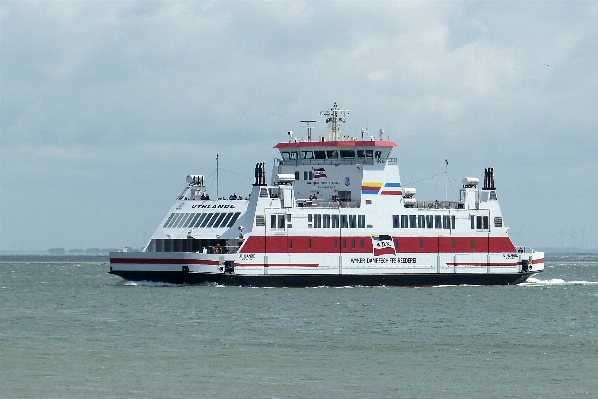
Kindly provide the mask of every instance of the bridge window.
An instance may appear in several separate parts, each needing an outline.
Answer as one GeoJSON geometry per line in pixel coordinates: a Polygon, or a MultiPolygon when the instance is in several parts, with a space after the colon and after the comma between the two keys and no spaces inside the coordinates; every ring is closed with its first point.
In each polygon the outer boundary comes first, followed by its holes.
{"type": "Polygon", "coordinates": [[[330,151],[326,151],[327,157],[329,159],[337,159],[338,157],[338,151],[334,150],[328,150],[330,151]]]}
{"type": "Polygon", "coordinates": [[[366,150],[366,158],[373,158],[373,150],[366,150]]]}
{"type": "Polygon", "coordinates": [[[301,158],[304,159],[313,159],[313,152],[311,151],[302,151],[301,154],[301,158]]]}
{"type": "Polygon", "coordinates": [[[324,151],[314,151],[315,157],[315,159],[326,159],[326,152],[324,151]]]}
{"type": "Polygon", "coordinates": [[[355,158],[355,151],[353,150],[340,150],[340,157],[344,159],[355,158]]]}
{"type": "Polygon", "coordinates": [[[300,175],[299,171],[295,171],[295,180],[300,180],[300,175]]]}
{"type": "Polygon", "coordinates": [[[361,159],[365,158],[365,151],[363,150],[357,150],[357,157],[361,159]]]}

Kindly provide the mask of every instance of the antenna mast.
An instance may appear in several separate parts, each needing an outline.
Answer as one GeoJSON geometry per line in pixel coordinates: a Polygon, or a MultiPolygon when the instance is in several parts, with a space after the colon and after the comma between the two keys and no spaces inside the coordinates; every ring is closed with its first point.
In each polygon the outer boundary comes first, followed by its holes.
{"type": "Polygon", "coordinates": [[[328,141],[338,141],[341,131],[340,126],[340,122],[345,123],[346,121],[344,116],[349,115],[350,110],[343,110],[338,107],[336,101],[332,108],[328,111],[323,111],[319,114],[325,116],[326,120],[328,133],[328,141]]]}
{"type": "Polygon", "coordinates": [[[216,198],[218,199],[219,197],[219,154],[217,154],[216,157],[217,168],[216,172],[217,188],[216,198]]]}
{"type": "Polygon", "coordinates": [[[307,125],[306,127],[307,131],[307,141],[310,142],[311,140],[311,134],[312,128],[310,125],[310,123],[314,123],[317,121],[312,121],[304,120],[299,122],[304,123],[308,124],[307,125]]]}

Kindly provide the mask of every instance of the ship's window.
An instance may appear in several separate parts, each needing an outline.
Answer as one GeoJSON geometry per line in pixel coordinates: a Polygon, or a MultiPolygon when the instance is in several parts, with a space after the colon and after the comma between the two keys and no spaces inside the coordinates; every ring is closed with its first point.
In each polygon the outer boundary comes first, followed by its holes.
{"type": "Polygon", "coordinates": [[[301,154],[301,158],[304,159],[313,159],[313,152],[311,151],[302,151],[301,154]]]}
{"type": "Polygon", "coordinates": [[[201,215],[203,213],[196,213],[189,224],[188,227],[195,227],[195,224],[201,215]]]}
{"type": "Polygon", "coordinates": [[[338,243],[337,239],[334,239],[333,244],[334,248],[338,248],[338,243]]]}
{"type": "Polygon", "coordinates": [[[489,197],[490,200],[497,200],[496,192],[495,191],[491,191],[489,197]]]}
{"type": "Polygon", "coordinates": [[[290,239],[289,242],[289,248],[292,248],[292,239],[290,239]]]}
{"type": "Polygon", "coordinates": [[[290,156],[289,152],[283,152],[281,153],[283,160],[290,160],[290,156]]]}
{"type": "Polygon", "coordinates": [[[362,238],[360,241],[360,248],[364,248],[364,241],[362,238]]]}
{"type": "Polygon", "coordinates": [[[308,239],[308,248],[311,248],[311,239],[308,239]]]}
{"type": "Polygon", "coordinates": [[[194,216],[194,214],[190,213],[188,217],[184,219],[186,220],[184,222],[182,226],[183,227],[189,227],[190,224],[194,216]]]}
{"type": "Polygon", "coordinates": [[[295,180],[300,180],[300,175],[299,171],[295,171],[295,180]]]}
{"type": "Polygon", "coordinates": [[[308,172],[306,171],[304,171],[304,176],[303,180],[308,180],[308,172]]]}
{"type": "Polygon", "coordinates": [[[315,159],[326,159],[326,152],[324,151],[314,151],[315,159]]]}
{"type": "Polygon", "coordinates": [[[271,215],[271,219],[270,228],[272,229],[276,228],[276,215],[271,215]]]}
{"type": "Polygon", "coordinates": [[[343,238],[342,243],[343,248],[346,248],[347,246],[347,241],[348,240],[344,239],[343,238]]]}
{"type": "Polygon", "coordinates": [[[308,178],[309,180],[313,180],[313,171],[309,171],[308,174],[308,178]]]}
{"type": "Polygon", "coordinates": [[[265,216],[263,215],[256,215],[256,226],[265,226],[265,216]]]}
{"type": "Polygon", "coordinates": [[[180,223],[182,218],[183,218],[185,214],[183,213],[179,213],[173,222],[171,227],[176,228],[179,222],[180,223]]]}
{"type": "Polygon", "coordinates": [[[166,227],[169,228],[173,226],[176,222],[176,220],[180,217],[180,213],[173,213],[173,217],[170,221],[166,227]]]}
{"type": "Polygon", "coordinates": [[[340,220],[341,228],[348,228],[348,220],[347,215],[340,215],[340,220]]]}
{"type": "Polygon", "coordinates": [[[475,248],[475,240],[472,239],[471,242],[471,248],[475,248]]]}
{"type": "Polygon", "coordinates": [[[338,151],[334,150],[328,150],[330,151],[326,151],[328,160],[329,159],[337,159],[338,157],[338,151]]]}
{"type": "Polygon", "coordinates": [[[357,228],[357,226],[356,219],[357,219],[356,215],[350,215],[348,216],[349,220],[349,228],[357,228]]]}
{"type": "Polygon", "coordinates": [[[351,248],[355,248],[355,241],[356,240],[352,239],[351,244],[351,248]]]}
{"type": "Polygon", "coordinates": [[[441,229],[442,227],[442,219],[441,215],[435,215],[434,218],[435,224],[435,228],[441,229]]]}
{"type": "MultiPolygon", "coordinates": [[[[221,213],[219,217],[218,215],[218,220],[217,218],[215,223],[214,221],[214,227],[219,227],[222,222],[222,220],[226,215],[230,215],[230,213],[221,213]]],[[[222,227],[224,227],[223,225],[222,227]]]]}
{"type": "Polygon", "coordinates": [[[326,228],[330,228],[331,224],[331,219],[330,215],[326,214],[324,215],[323,216],[323,227],[326,228]]]}
{"type": "Polygon", "coordinates": [[[192,214],[188,213],[185,213],[181,219],[180,219],[175,227],[178,228],[183,227],[186,221],[189,217],[192,214]]]}
{"type": "Polygon", "coordinates": [[[331,215],[332,223],[332,228],[339,228],[339,215],[331,215]]]}
{"type": "Polygon", "coordinates": [[[314,228],[321,228],[322,226],[322,215],[318,214],[315,214],[314,217],[314,228]]]}
{"type": "Polygon", "coordinates": [[[395,239],[394,242],[395,250],[398,250],[399,246],[399,244],[398,239],[395,239]]]}
{"type": "Polygon", "coordinates": [[[483,229],[489,229],[489,217],[487,216],[483,216],[483,229]]]}
{"type": "Polygon", "coordinates": [[[408,215],[401,215],[401,228],[408,228],[408,215]]]}
{"type": "Polygon", "coordinates": [[[422,239],[420,239],[420,248],[423,249],[424,247],[424,240],[422,239]]]}
{"type": "Polygon", "coordinates": [[[470,215],[471,229],[475,229],[475,220],[474,215],[470,215]]]}
{"type": "Polygon", "coordinates": [[[338,199],[341,201],[351,201],[351,191],[349,190],[339,190],[338,193],[338,199]]]}
{"type": "Polygon", "coordinates": [[[409,220],[410,228],[417,228],[417,219],[416,215],[409,215],[409,220]]]}
{"type": "Polygon", "coordinates": [[[477,229],[482,229],[482,216],[476,216],[476,225],[477,229]]]}
{"type": "Polygon", "coordinates": [[[351,158],[355,158],[355,151],[353,150],[340,150],[340,154],[341,158],[346,159],[351,158]]]}
{"type": "Polygon", "coordinates": [[[260,191],[260,195],[258,196],[263,197],[267,197],[265,198],[269,197],[268,190],[265,188],[261,188],[260,191]]]}
{"type": "Polygon", "coordinates": [[[278,215],[278,228],[280,229],[284,229],[285,227],[285,215],[278,215]]]}
{"type": "Polygon", "coordinates": [[[211,228],[215,222],[216,220],[220,215],[220,213],[215,213],[213,217],[210,220],[206,226],[207,228],[211,228]]]}
{"type": "Polygon", "coordinates": [[[366,158],[373,158],[373,150],[366,150],[366,158]]]}
{"type": "Polygon", "coordinates": [[[362,159],[365,158],[365,151],[363,150],[357,150],[357,157],[362,159]]]}
{"type": "Polygon", "coordinates": [[[418,228],[425,228],[426,226],[425,221],[426,223],[425,216],[423,215],[418,215],[418,228]]]}
{"type": "Polygon", "coordinates": [[[297,160],[298,158],[298,153],[296,152],[290,152],[290,159],[293,160],[297,160]]]}
{"type": "Polygon", "coordinates": [[[453,249],[456,248],[456,240],[453,239],[452,242],[452,247],[453,249]]]}
{"type": "Polygon", "coordinates": [[[454,231],[455,228],[456,219],[455,215],[452,215],[451,218],[451,226],[454,231]]]}
{"type": "Polygon", "coordinates": [[[173,218],[175,215],[175,213],[172,213],[164,224],[163,227],[164,228],[166,228],[169,223],[173,218]]]}
{"type": "Polygon", "coordinates": [[[376,159],[380,159],[382,154],[382,152],[380,151],[375,151],[375,157],[376,159]]]}
{"type": "Polygon", "coordinates": [[[202,222],[200,227],[203,228],[206,226],[210,219],[214,214],[212,213],[207,213],[205,217],[202,222]]]}
{"type": "Polygon", "coordinates": [[[365,222],[365,215],[359,215],[358,218],[358,228],[365,228],[366,223],[365,222]]]}
{"type": "Polygon", "coordinates": [[[449,229],[451,228],[450,223],[450,216],[448,215],[443,215],[443,225],[444,229],[449,229]]]}
{"type": "Polygon", "coordinates": [[[313,215],[311,214],[306,215],[308,216],[308,221],[310,224],[313,220],[313,215]]]}
{"type": "Polygon", "coordinates": [[[494,223],[495,227],[502,227],[502,217],[495,217],[494,219],[494,223]]]}
{"type": "Polygon", "coordinates": [[[426,215],[426,222],[427,228],[433,228],[433,215],[426,215]]]}
{"type": "Polygon", "coordinates": [[[393,221],[393,228],[399,228],[400,226],[400,219],[399,215],[393,215],[392,219],[393,221]]]}
{"type": "Polygon", "coordinates": [[[200,217],[195,224],[194,227],[199,227],[208,214],[209,213],[202,213],[200,217]]]}
{"type": "Polygon", "coordinates": [[[291,223],[292,219],[292,215],[291,214],[287,214],[286,217],[288,223],[291,223]]]}

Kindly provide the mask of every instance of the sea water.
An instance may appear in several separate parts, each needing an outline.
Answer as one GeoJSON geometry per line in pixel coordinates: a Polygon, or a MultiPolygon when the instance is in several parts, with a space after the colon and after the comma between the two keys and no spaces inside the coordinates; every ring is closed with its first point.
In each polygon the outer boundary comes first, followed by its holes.
{"type": "Polygon", "coordinates": [[[545,272],[518,286],[460,286],[416,288],[372,287],[277,289],[215,286],[183,286],[128,282],[107,273],[107,263],[47,263],[24,257],[21,262],[0,262],[0,398],[351,398],[535,398],[598,397],[598,324],[598,255],[555,255],[547,256],[545,272]]]}

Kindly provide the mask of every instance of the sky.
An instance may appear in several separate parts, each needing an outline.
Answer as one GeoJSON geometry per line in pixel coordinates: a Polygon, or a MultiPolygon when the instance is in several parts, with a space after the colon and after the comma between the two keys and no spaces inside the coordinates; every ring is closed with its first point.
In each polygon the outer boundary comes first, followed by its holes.
{"type": "Polygon", "coordinates": [[[457,198],[462,177],[471,176],[483,180],[484,168],[492,166],[504,220],[516,245],[598,248],[597,198],[598,148],[598,3],[590,1],[511,1],[507,2],[443,1],[256,1],[164,1],[0,1],[0,251],[44,251],[50,248],[115,248],[143,246],[185,186],[187,174],[203,174],[215,196],[216,153],[219,157],[219,195],[250,193],[255,162],[265,162],[268,179],[277,151],[271,148],[292,130],[300,138],[306,134],[301,120],[315,120],[313,136],[323,134],[326,126],[319,113],[336,103],[350,112],[342,133],[358,137],[362,128],[374,135],[382,128],[398,146],[393,153],[398,159],[403,186],[415,186],[418,200],[444,199],[447,195],[445,165],[448,159],[448,198],[457,198]]]}

